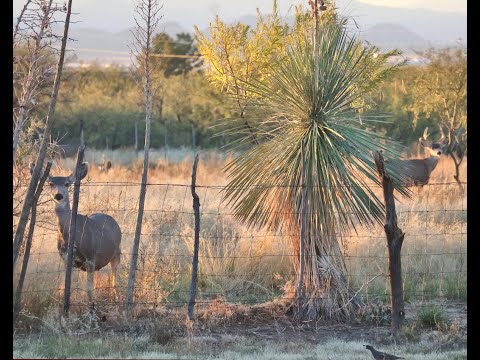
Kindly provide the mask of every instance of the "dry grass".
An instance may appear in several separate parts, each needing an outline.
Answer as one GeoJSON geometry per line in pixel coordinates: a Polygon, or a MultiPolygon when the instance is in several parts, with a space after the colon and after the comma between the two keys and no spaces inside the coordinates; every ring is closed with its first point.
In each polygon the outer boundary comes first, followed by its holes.
{"type": "MultiPolygon", "coordinates": [[[[248,229],[234,220],[230,208],[221,202],[221,187],[228,182],[221,168],[229,161],[229,157],[217,152],[201,153],[197,178],[197,190],[201,204],[200,262],[197,302],[208,304],[219,299],[236,303],[253,304],[288,297],[283,288],[285,284],[294,280],[286,234],[276,234],[257,229],[248,229]]],[[[184,307],[189,295],[193,237],[193,214],[190,187],[193,151],[172,152],[168,161],[160,154],[152,153],[146,201],[135,294],[139,312],[146,307],[184,307]]],[[[406,301],[420,303],[437,298],[464,301],[466,297],[466,221],[467,209],[466,192],[460,193],[454,183],[426,186],[420,191],[413,189],[413,199],[398,199],[397,206],[399,225],[406,233],[402,256],[403,275],[406,301]]],[[[104,155],[99,152],[86,153],[91,165],[88,177],[82,186],[79,213],[107,212],[117,219],[122,229],[122,262],[118,282],[121,303],[124,299],[136,218],[142,161],[126,152],[116,151],[104,155]],[[92,165],[101,162],[101,158],[112,159],[113,167],[106,173],[92,165]]],[[[23,296],[24,314],[42,319],[50,309],[61,305],[63,293],[64,266],[56,250],[56,224],[47,195],[43,195],[44,204],[40,205],[38,220],[23,296]]],[[[351,284],[368,303],[386,302],[389,296],[385,236],[381,225],[371,229],[357,229],[343,238],[344,251],[351,284]]],[[[86,274],[75,270],[72,279],[72,293],[73,313],[83,314],[87,308],[86,274]]],[[[108,285],[109,268],[104,268],[96,278],[97,304],[107,310],[113,302],[108,285]]],[[[442,160],[432,176],[431,184],[453,181],[453,163],[449,160],[442,160]]],[[[73,160],[63,160],[52,169],[53,174],[68,174],[73,166],[73,160]]],[[[461,171],[466,179],[466,160],[461,171]]]]}

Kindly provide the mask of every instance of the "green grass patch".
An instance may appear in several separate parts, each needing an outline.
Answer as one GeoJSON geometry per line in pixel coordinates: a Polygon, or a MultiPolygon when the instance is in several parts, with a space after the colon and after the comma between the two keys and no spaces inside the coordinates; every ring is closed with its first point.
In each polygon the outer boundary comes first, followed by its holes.
{"type": "Polygon", "coordinates": [[[422,309],[419,313],[417,317],[419,323],[425,327],[434,328],[438,328],[440,329],[450,325],[450,322],[443,310],[437,307],[431,306],[433,307],[427,307],[422,309]]]}
{"type": "MultiPolygon", "coordinates": [[[[47,335],[14,338],[14,358],[98,358],[153,359],[199,359],[262,360],[273,359],[277,360],[308,359],[314,360],[321,359],[328,360],[371,359],[371,353],[363,347],[364,343],[356,341],[328,340],[322,343],[314,344],[301,341],[290,341],[280,338],[276,341],[264,341],[241,336],[225,335],[220,339],[207,336],[193,337],[190,343],[187,338],[178,338],[166,345],[159,345],[149,335],[135,336],[122,336],[118,335],[108,336],[91,335],[87,336],[47,335]]],[[[462,349],[439,351],[425,351],[427,345],[421,342],[416,344],[392,345],[374,345],[377,349],[413,360],[438,360],[467,359],[467,349],[462,349]]]]}

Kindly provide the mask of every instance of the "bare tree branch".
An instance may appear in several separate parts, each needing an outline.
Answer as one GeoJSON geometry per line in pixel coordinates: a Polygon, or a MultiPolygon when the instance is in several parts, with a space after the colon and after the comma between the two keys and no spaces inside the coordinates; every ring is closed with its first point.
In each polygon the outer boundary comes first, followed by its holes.
{"type": "Polygon", "coordinates": [[[144,162],[141,186],[139,197],[139,203],[137,220],[129,274],[126,302],[127,313],[131,315],[131,310],[133,306],[133,297],[135,282],[138,253],[143,217],[145,196],[146,198],[150,140],[150,130],[152,107],[152,98],[157,91],[152,82],[152,72],[150,60],[151,46],[152,37],[156,27],[162,16],[159,16],[159,11],[163,9],[163,5],[159,4],[158,0],[137,0],[134,16],[136,27],[132,32],[134,39],[132,46],[130,47],[132,59],[136,60],[135,66],[136,72],[134,79],[143,91],[145,98],[146,122],[144,152],[144,162]]]}

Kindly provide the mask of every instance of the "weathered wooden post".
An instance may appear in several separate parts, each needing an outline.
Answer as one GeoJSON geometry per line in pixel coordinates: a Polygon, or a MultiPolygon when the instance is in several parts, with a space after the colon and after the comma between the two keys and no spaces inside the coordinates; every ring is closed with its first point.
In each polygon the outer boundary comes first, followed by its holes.
{"type": "Polygon", "coordinates": [[[190,320],[193,320],[194,313],[194,309],[196,294],[197,283],[198,265],[199,239],[200,225],[200,203],[199,198],[195,191],[196,181],[196,174],[199,157],[198,152],[195,157],[193,166],[192,175],[192,180],[191,191],[193,199],[194,219],[194,251],[192,263],[192,277],[190,293],[190,298],[188,306],[188,316],[190,320]]]}
{"type": "Polygon", "coordinates": [[[64,315],[68,318],[70,305],[71,276],[73,264],[73,253],[76,241],[76,224],[81,178],[81,169],[83,161],[85,147],[81,145],[78,150],[75,171],[75,176],[73,200],[70,223],[68,247],[67,252],[67,258],[64,293],[64,315]]]}
{"type": "Polygon", "coordinates": [[[297,311],[298,316],[301,320],[303,317],[303,304],[304,300],[303,295],[303,282],[305,267],[305,247],[306,225],[306,198],[305,159],[305,147],[302,143],[301,156],[301,162],[302,166],[301,175],[301,216],[300,249],[299,248],[300,256],[300,270],[298,282],[297,293],[298,308],[297,311]]]}
{"type": "MultiPolygon", "coordinates": [[[[53,163],[49,161],[40,180],[33,198],[29,228],[23,261],[22,267],[17,286],[15,296],[15,302],[13,312],[13,323],[15,324],[17,318],[21,309],[21,299],[24,281],[28,264],[31,247],[33,241],[33,237],[36,219],[36,209],[39,198],[43,189],[44,184],[49,174],[50,169],[53,163]]],[[[33,168],[31,170],[33,173],[33,168]]]]}
{"type": "Polygon", "coordinates": [[[395,337],[404,321],[405,317],[401,263],[401,249],[405,234],[397,225],[397,218],[395,208],[395,203],[393,193],[394,188],[392,180],[386,172],[385,169],[383,155],[378,151],[374,153],[374,160],[382,183],[385,207],[386,207],[386,222],[384,226],[387,240],[388,252],[388,268],[390,281],[391,293],[392,329],[392,333],[395,337]]]}

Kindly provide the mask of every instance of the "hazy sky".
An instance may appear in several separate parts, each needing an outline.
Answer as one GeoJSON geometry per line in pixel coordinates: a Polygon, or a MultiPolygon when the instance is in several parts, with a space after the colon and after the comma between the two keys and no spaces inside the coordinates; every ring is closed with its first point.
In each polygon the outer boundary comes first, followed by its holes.
{"type": "MultiPolygon", "coordinates": [[[[254,15],[258,7],[262,13],[269,13],[272,7],[273,0],[163,0],[164,7],[163,12],[164,16],[163,21],[172,21],[177,22],[188,30],[195,24],[202,28],[206,27],[215,14],[229,21],[243,15],[249,14],[254,15]]],[[[134,0],[73,0],[73,11],[79,13],[74,18],[82,22],[73,26],[96,28],[112,31],[121,31],[134,25],[132,18],[134,0]]],[[[439,11],[448,11],[466,14],[467,8],[467,0],[355,0],[337,0],[336,4],[341,13],[355,16],[357,20],[365,25],[372,25],[382,20],[369,18],[368,14],[363,14],[358,11],[358,3],[403,8],[426,8],[439,11]]],[[[298,4],[308,4],[307,0],[278,0],[280,15],[287,15],[292,6],[298,4]]],[[[26,0],[13,0],[13,14],[15,18],[18,14],[26,0]]]]}

